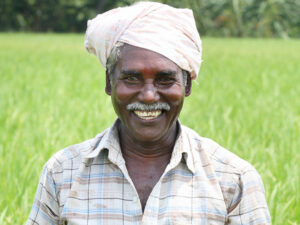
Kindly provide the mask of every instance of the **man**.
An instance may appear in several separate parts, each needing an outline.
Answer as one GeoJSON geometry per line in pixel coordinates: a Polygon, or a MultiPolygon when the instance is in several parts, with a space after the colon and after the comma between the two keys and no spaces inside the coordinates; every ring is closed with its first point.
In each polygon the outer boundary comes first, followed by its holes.
{"type": "Polygon", "coordinates": [[[100,15],[88,23],[85,45],[88,51],[96,55],[106,68],[106,93],[111,96],[112,103],[118,118],[113,126],[90,140],[67,148],[55,154],[46,164],[41,176],[34,204],[28,220],[27,224],[253,224],[270,224],[270,218],[264,195],[263,185],[259,176],[252,166],[209,139],[203,138],[190,129],[180,124],[178,119],[185,97],[191,93],[191,80],[196,79],[200,67],[201,57],[201,43],[191,10],[185,9],[177,9],[163,4],[150,2],[141,2],[129,7],[115,9],[100,15]]]}

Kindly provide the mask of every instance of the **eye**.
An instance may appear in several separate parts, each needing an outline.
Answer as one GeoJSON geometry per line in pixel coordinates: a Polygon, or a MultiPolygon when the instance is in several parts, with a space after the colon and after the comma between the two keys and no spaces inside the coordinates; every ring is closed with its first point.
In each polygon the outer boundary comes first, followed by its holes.
{"type": "Polygon", "coordinates": [[[139,82],[139,78],[137,76],[133,75],[128,75],[124,77],[123,76],[122,80],[129,84],[135,84],[139,82]]]}
{"type": "Polygon", "coordinates": [[[157,83],[160,85],[170,85],[176,82],[176,79],[172,77],[167,76],[164,76],[160,77],[158,80],[157,78],[157,83]]]}
{"type": "Polygon", "coordinates": [[[138,80],[137,77],[133,76],[128,76],[130,77],[125,78],[126,80],[131,81],[137,81],[138,80]]]}

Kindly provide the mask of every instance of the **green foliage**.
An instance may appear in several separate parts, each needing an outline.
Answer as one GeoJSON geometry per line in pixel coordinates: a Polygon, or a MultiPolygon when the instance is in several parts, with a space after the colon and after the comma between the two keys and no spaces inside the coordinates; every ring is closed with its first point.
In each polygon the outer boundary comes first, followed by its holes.
{"type": "MultiPolygon", "coordinates": [[[[300,0],[249,0],[245,1],[241,0],[155,0],[167,4],[177,7],[194,9],[193,10],[197,25],[201,35],[215,36],[254,37],[279,37],[283,38],[292,37],[300,37],[300,0]]],[[[50,1],[42,0],[23,0],[19,1],[15,0],[2,0],[0,3],[0,30],[5,31],[10,30],[33,31],[78,32],[83,32],[86,28],[86,21],[99,13],[115,7],[129,5],[137,1],[135,0],[78,0],[74,1],[68,0],[54,0],[50,1]]]]}
{"type": "Polygon", "coordinates": [[[72,32],[85,31],[87,20],[94,17],[99,12],[101,12],[113,7],[113,1],[83,0],[53,0],[49,1],[45,0],[24,0],[16,1],[4,0],[0,2],[0,30],[5,31],[9,30],[28,31],[34,31],[43,32],[47,31],[64,32],[72,32]]]}
{"type": "MultiPolygon", "coordinates": [[[[203,56],[204,60],[197,83],[193,83],[192,95],[186,99],[180,118],[182,123],[194,129],[201,135],[211,138],[254,165],[260,173],[265,185],[267,200],[274,225],[288,224],[292,225],[300,224],[300,182],[299,178],[300,164],[299,148],[300,144],[300,76],[300,40],[244,39],[221,39],[203,38],[203,56]]],[[[52,154],[64,147],[93,137],[111,125],[116,117],[109,98],[105,93],[104,71],[96,57],[88,54],[83,47],[83,35],[0,34],[0,178],[0,224],[23,224],[30,211],[42,166],[52,154]]]]}
{"type": "Polygon", "coordinates": [[[183,1],[163,0],[161,2],[172,5],[176,7],[185,7],[193,9],[200,34],[212,36],[230,36],[241,37],[245,36],[254,37],[280,37],[285,38],[289,36],[294,37],[300,37],[300,1],[296,0],[251,0],[247,1],[237,0],[187,0],[183,1]]]}

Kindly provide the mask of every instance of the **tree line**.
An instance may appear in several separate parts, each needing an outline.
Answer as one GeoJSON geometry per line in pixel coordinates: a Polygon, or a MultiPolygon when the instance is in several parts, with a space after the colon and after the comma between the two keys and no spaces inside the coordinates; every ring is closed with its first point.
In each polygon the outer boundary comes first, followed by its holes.
{"type": "MultiPolygon", "coordinates": [[[[197,26],[201,35],[212,36],[254,37],[279,37],[284,38],[291,37],[300,38],[300,0],[155,0],[176,7],[193,9],[194,14],[197,26]]],[[[87,20],[103,12],[116,7],[130,5],[137,0],[37,0],[0,0],[0,31],[61,32],[85,32],[87,20]]]]}

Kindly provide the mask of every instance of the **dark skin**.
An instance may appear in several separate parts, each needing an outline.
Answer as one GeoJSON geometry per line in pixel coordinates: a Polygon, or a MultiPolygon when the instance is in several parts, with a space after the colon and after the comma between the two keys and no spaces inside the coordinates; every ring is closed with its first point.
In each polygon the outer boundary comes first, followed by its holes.
{"type": "Polygon", "coordinates": [[[165,57],[157,53],[144,49],[128,45],[125,45],[121,51],[121,57],[117,64],[113,73],[113,80],[111,86],[110,77],[106,74],[106,93],[111,96],[112,102],[116,113],[120,119],[119,132],[121,148],[128,172],[135,186],[141,201],[142,209],[144,210],[147,200],[152,190],[160,178],[169,162],[176,139],[177,135],[177,127],[176,123],[184,101],[184,97],[190,95],[191,91],[191,80],[188,78],[186,87],[184,87],[182,75],[182,70],[174,63],[165,57]],[[160,115],[150,120],[146,120],[141,117],[134,111],[127,110],[125,106],[134,102],[138,102],[148,104],[159,102],[164,103],[168,103],[171,107],[170,111],[162,111],[160,115]]]}

